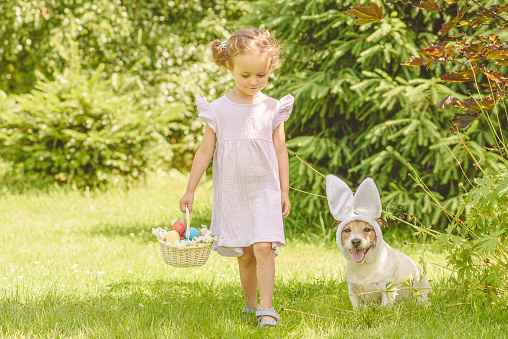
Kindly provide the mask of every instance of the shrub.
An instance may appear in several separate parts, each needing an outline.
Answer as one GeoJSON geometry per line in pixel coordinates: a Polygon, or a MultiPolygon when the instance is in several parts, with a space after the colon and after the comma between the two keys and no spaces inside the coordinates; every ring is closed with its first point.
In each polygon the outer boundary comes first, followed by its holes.
{"type": "MultiPolygon", "coordinates": [[[[146,1],[128,0],[57,0],[42,1],[8,0],[0,2],[0,37],[2,41],[0,48],[0,86],[7,95],[28,93],[42,82],[56,85],[50,90],[55,91],[59,81],[56,77],[65,78],[64,69],[80,66],[80,76],[87,77],[100,67],[100,81],[134,83],[138,91],[131,99],[127,93],[114,90],[103,95],[121,94],[119,101],[130,100],[130,104],[119,104],[156,120],[153,128],[161,140],[157,144],[160,151],[139,149],[134,160],[109,159],[117,163],[119,172],[115,180],[119,179],[121,174],[134,175],[145,160],[140,160],[141,154],[148,152],[157,155],[149,157],[163,170],[171,166],[183,170],[188,169],[192,155],[197,148],[204,125],[197,116],[194,100],[197,94],[211,98],[221,94],[226,86],[227,72],[219,71],[213,63],[206,59],[211,41],[226,36],[226,21],[242,15],[236,2],[205,0],[146,1]],[[70,64],[70,53],[77,42],[75,63],[70,64]],[[175,121],[168,118],[172,115],[176,115],[175,121]],[[136,169],[133,173],[126,169],[136,169]]],[[[66,179],[71,176],[79,182],[78,175],[89,173],[89,164],[83,170],[74,168],[88,157],[80,154],[73,164],[61,164],[59,170],[67,169],[66,179]]],[[[141,128],[137,133],[140,139],[147,131],[142,122],[132,122],[128,129],[141,128]]],[[[25,101],[29,98],[21,96],[17,101],[25,101]]],[[[47,143],[43,146],[53,147],[53,143],[47,143]]],[[[55,151],[50,147],[48,154],[55,151]]],[[[89,182],[88,176],[82,182],[89,182]]]]}
{"type": "Polygon", "coordinates": [[[156,110],[145,109],[143,100],[139,98],[142,94],[135,77],[131,75],[116,75],[111,78],[105,78],[102,74],[103,67],[99,66],[90,77],[77,67],[65,69],[62,73],[54,71],[54,80],[49,80],[40,73],[36,72],[38,79],[35,89],[29,93],[12,97],[1,106],[0,113],[0,156],[5,161],[17,164],[20,177],[12,179],[48,182],[56,181],[81,187],[88,186],[94,187],[107,183],[128,182],[140,177],[149,170],[159,161],[168,161],[171,156],[171,146],[160,132],[168,128],[180,129],[180,125],[174,121],[182,118],[183,107],[174,106],[170,109],[156,110]]]}

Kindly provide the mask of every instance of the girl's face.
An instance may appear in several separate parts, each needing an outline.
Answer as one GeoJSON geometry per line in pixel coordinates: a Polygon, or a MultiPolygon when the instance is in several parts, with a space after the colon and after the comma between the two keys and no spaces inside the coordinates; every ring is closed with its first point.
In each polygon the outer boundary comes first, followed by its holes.
{"type": "Polygon", "coordinates": [[[258,51],[256,51],[251,54],[246,54],[238,55],[233,58],[233,65],[235,66],[228,65],[228,69],[233,76],[236,85],[237,93],[240,95],[248,97],[254,97],[267,86],[270,61],[268,57],[258,51]]]}

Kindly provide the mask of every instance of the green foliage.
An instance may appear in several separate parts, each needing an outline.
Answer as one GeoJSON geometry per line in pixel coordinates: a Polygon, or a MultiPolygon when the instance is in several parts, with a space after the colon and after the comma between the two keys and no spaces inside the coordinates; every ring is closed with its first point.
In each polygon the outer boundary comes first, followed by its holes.
{"type": "Polygon", "coordinates": [[[151,169],[157,160],[167,161],[171,153],[171,147],[160,133],[164,128],[178,128],[178,124],[174,123],[183,108],[171,107],[171,109],[147,110],[142,107],[143,101],[139,99],[141,92],[133,76],[116,76],[106,79],[101,75],[104,67],[100,67],[89,77],[78,70],[67,69],[62,73],[53,73],[55,80],[49,80],[39,73],[36,88],[29,93],[13,97],[0,111],[0,155],[4,160],[17,164],[20,173],[10,181],[18,179],[48,182],[55,181],[72,184],[78,187],[90,186],[94,187],[101,184],[123,182],[138,178],[151,169]]]}
{"type": "Polygon", "coordinates": [[[501,288],[506,289],[508,285],[508,191],[508,173],[495,176],[486,176],[475,180],[475,186],[465,194],[465,217],[463,221],[457,216],[451,215],[452,221],[445,231],[437,235],[437,244],[446,248],[449,254],[447,261],[457,271],[457,277],[462,284],[467,287],[483,285],[492,288],[501,288]]]}
{"type": "MultiPolygon", "coordinates": [[[[442,196],[449,206],[458,206],[461,200],[459,187],[463,174],[447,147],[451,148],[468,176],[474,176],[476,171],[459,138],[442,130],[452,115],[438,110],[436,106],[443,97],[451,92],[435,74],[431,75],[424,69],[407,67],[400,65],[416,54],[420,44],[438,39],[432,32],[441,27],[441,18],[454,14],[409,10],[396,3],[394,9],[380,24],[354,25],[354,18],[344,13],[352,4],[329,0],[297,2],[286,0],[271,1],[261,0],[252,5],[261,13],[242,18],[250,24],[259,23],[272,30],[283,45],[284,64],[270,94],[279,97],[289,92],[296,96],[294,111],[288,122],[288,147],[325,174],[337,174],[355,187],[366,176],[373,176],[380,191],[384,206],[393,206],[404,220],[411,212],[420,214],[425,222],[443,229],[445,220],[434,205],[424,197],[408,174],[408,160],[436,194],[442,196]]],[[[500,167],[499,156],[485,151],[482,147],[495,145],[495,141],[490,135],[488,126],[483,123],[468,131],[464,137],[468,146],[487,170],[497,171],[500,167]]],[[[322,213],[327,225],[333,225],[325,199],[294,192],[292,199],[293,209],[308,221],[317,221],[322,213]]],[[[292,159],[290,165],[290,186],[319,194],[324,194],[324,179],[296,159],[292,159]]],[[[366,5],[368,1],[357,1],[355,5],[366,5]]],[[[459,84],[454,89],[461,89],[465,85],[459,84]]]]}
{"type": "MultiPolygon", "coordinates": [[[[35,71],[39,70],[46,76],[51,76],[54,68],[63,68],[66,62],[58,55],[70,46],[66,39],[71,35],[79,44],[79,54],[82,66],[86,69],[96,69],[100,63],[105,65],[105,71],[109,74],[131,70],[135,71],[143,80],[152,84],[162,82],[167,77],[188,73],[189,76],[196,76],[211,69],[201,61],[211,41],[225,34],[223,26],[228,18],[234,18],[239,15],[234,5],[226,6],[225,1],[197,0],[182,0],[162,2],[157,0],[138,1],[134,0],[103,0],[97,1],[77,0],[41,1],[7,0],[0,3],[0,13],[1,39],[4,43],[0,50],[0,87],[8,93],[12,92],[21,93],[27,92],[33,87],[36,80],[35,71]],[[58,41],[63,41],[63,51],[58,41]]],[[[183,99],[175,94],[174,99],[183,99]]],[[[179,80],[185,80],[182,76],[179,80]]]]}
{"type": "MultiPolygon", "coordinates": [[[[118,149],[103,150],[117,155],[94,160],[98,155],[85,154],[99,146],[82,145],[78,147],[68,142],[57,143],[61,153],[58,157],[64,159],[69,155],[72,164],[60,161],[58,165],[38,164],[37,157],[29,163],[17,162],[15,168],[4,169],[14,163],[6,158],[0,160],[5,184],[8,177],[26,175],[67,180],[72,177],[72,182],[79,185],[95,182],[117,181],[123,173],[134,178],[142,174],[141,167],[175,167],[187,169],[200,140],[203,124],[197,117],[194,101],[196,94],[213,97],[221,93],[229,76],[220,70],[207,58],[211,41],[226,36],[225,21],[242,15],[236,4],[228,4],[224,1],[200,0],[157,1],[118,0],[110,1],[64,0],[38,1],[8,0],[0,3],[0,33],[3,43],[0,47],[0,87],[7,96],[3,101],[4,120],[9,115],[9,123],[21,127],[17,113],[19,109],[49,123],[37,126],[37,131],[49,138],[72,140],[68,133],[88,133],[88,127],[80,126],[86,131],[73,131],[77,124],[58,121],[59,127],[71,132],[52,131],[53,118],[59,114],[78,114],[81,89],[98,99],[103,94],[109,103],[93,102],[94,109],[104,112],[110,104],[115,115],[108,122],[100,120],[110,127],[122,126],[109,141],[115,144],[140,141],[134,145],[126,144],[118,149]],[[38,99],[58,107],[56,112],[46,111],[36,105],[38,99]],[[106,172],[114,176],[106,179],[104,172],[96,177],[92,173],[102,166],[113,166],[106,172]],[[70,103],[50,101],[55,97],[66,97],[70,103]],[[91,94],[94,84],[88,81],[93,76],[99,88],[91,94]],[[75,113],[66,112],[66,104],[77,108],[75,113]],[[32,106],[37,107],[37,113],[27,112],[32,106]],[[37,85],[36,94],[29,94],[37,85]],[[76,79],[85,80],[81,86],[76,79]],[[18,108],[20,102],[26,106],[18,108]],[[92,162],[85,164],[87,158],[92,162]],[[123,121],[132,118],[132,122],[123,121]]],[[[51,161],[47,156],[55,152],[53,142],[45,142],[37,145],[37,152],[44,152],[46,161],[51,161]]],[[[2,151],[17,161],[30,158],[28,154],[13,156],[19,148],[2,151]]],[[[26,139],[18,138],[12,142],[21,145],[28,140],[34,141],[32,136],[26,139]]],[[[21,130],[35,129],[27,125],[21,130]]]]}

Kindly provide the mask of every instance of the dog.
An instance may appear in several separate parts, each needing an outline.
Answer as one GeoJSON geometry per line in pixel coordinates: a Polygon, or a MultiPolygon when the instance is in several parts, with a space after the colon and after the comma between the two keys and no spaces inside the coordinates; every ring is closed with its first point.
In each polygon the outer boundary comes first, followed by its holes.
{"type": "Polygon", "coordinates": [[[336,238],[337,245],[347,261],[345,272],[345,277],[348,284],[348,291],[353,308],[357,309],[367,303],[376,303],[382,306],[389,306],[415,295],[417,301],[427,304],[431,287],[427,278],[421,269],[406,255],[394,249],[385,242],[382,235],[381,226],[387,226],[386,222],[381,216],[382,209],[379,193],[373,180],[369,177],[363,181],[354,196],[347,184],[335,176],[329,175],[327,179],[327,194],[330,210],[336,221],[334,225],[337,229],[336,238]]]}

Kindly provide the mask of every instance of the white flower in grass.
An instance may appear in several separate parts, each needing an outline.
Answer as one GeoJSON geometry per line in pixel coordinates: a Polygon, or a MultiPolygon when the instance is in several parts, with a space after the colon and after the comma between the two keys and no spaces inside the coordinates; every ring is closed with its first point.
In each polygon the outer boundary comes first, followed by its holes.
{"type": "Polygon", "coordinates": [[[144,308],[145,307],[144,304],[140,303],[139,302],[139,307],[144,308]]]}

